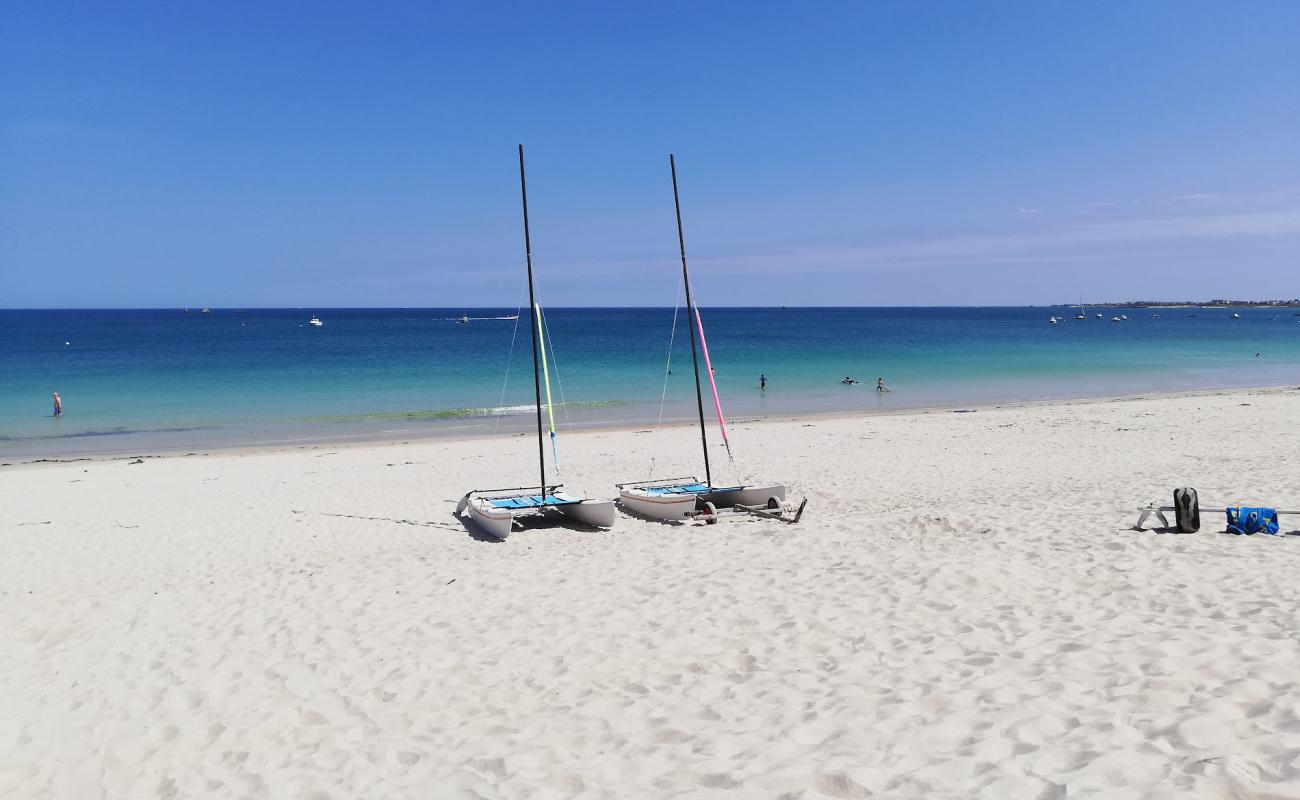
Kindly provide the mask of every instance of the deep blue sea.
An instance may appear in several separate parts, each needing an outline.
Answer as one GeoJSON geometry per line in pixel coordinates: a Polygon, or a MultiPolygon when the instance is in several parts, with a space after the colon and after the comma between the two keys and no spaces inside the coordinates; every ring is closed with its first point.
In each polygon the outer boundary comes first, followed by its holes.
{"type": "MultiPolygon", "coordinates": [[[[439,309],[191,310],[0,310],[0,458],[232,445],[520,431],[532,423],[531,341],[526,310],[520,322],[488,318],[514,314],[514,309],[439,309]],[[52,418],[50,396],[58,391],[66,413],[52,418]],[[314,311],[324,327],[306,325],[314,311]]],[[[723,406],[729,417],[826,412],[870,412],[904,408],[1243,386],[1300,385],[1300,318],[1293,309],[1265,310],[1175,309],[1125,309],[1127,322],[1110,322],[1117,309],[1076,322],[1073,308],[705,308],[703,316],[723,406]],[[894,390],[886,395],[872,390],[879,376],[894,390]],[[855,387],[838,383],[846,375],[863,381],[855,387]],[[758,390],[760,372],[768,376],[767,390],[758,390]]],[[[655,425],[664,396],[665,420],[682,421],[695,412],[684,312],[678,322],[665,394],[665,374],[674,310],[668,309],[550,309],[546,316],[555,353],[555,396],[559,426],[655,425]]]]}

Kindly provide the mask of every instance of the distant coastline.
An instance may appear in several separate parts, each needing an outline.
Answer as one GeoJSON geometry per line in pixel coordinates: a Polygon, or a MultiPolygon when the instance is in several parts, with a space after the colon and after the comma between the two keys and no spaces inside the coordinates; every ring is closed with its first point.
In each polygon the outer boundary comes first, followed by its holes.
{"type": "MultiPolygon", "coordinates": [[[[1280,300],[1236,300],[1216,299],[1207,301],[1159,301],[1143,300],[1119,302],[1108,302],[1086,303],[1083,307],[1110,308],[1199,308],[1203,309],[1230,308],[1300,308],[1300,299],[1280,300]]],[[[1069,304],[1057,304],[1057,307],[1077,308],[1079,304],[1071,303],[1069,304]]]]}

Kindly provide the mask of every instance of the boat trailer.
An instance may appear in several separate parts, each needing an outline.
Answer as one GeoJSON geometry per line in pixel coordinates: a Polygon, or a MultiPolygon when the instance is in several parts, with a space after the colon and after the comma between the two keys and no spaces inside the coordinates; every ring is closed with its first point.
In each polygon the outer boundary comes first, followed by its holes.
{"type": "MultiPolygon", "coordinates": [[[[808,501],[806,497],[797,504],[784,502],[773,496],[763,505],[737,505],[722,509],[764,518],[777,520],[789,524],[797,524],[800,520],[808,501]]],[[[703,508],[685,513],[687,517],[700,519],[706,524],[716,524],[720,518],[720,510],[710,502],[705,502],[703,508]]]]}

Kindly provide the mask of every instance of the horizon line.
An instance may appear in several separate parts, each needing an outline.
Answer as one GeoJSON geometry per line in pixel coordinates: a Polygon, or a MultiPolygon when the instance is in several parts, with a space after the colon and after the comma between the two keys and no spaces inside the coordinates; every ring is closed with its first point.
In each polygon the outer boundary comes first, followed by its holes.
{"type": "MultiPolygon", "coordinates": [[[[300,306],[249,305],[245,306],[54,306],[0,307],[0,312],[35,311],[168,311],[182,313],[201,313],[204,308],[214,311],[422,311],[508,310],[508,306],[459,305],[455,306],[342,306],[306,305],[300,306]]],[[[808,304],[792,305],[699,305],[704,309],[770,310],[903,309],[934,308],[968,309],[991,308],[1024,308],[1081,307],[1079,302],[1024,303],[1022,304],[943,304],[821,305],[808,304]]],[[[1298,298],[1219,298],[1200,300],[1146,298],[1141,300],[1108,300],[1083,303],[1082,307],[1117,305],[1173,304],[1199,306],[1219,304],[1283,305],[1300,303],[1298,298]]],[[[547,307],[556,310],[672,310],[674,305],[556,305],[547,307]]]]}

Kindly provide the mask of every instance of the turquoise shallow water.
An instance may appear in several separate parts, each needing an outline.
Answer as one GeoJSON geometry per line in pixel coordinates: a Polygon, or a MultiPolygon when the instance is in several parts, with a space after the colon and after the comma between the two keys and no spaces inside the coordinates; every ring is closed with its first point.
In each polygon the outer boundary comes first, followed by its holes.
{"type": "MultiPolygon", "coordinates": [[[[209,315],[175,310],[0,311],[0,456],[32,457],[145,449],[523,430],[532,423],[531,343],[527,323],[496,319],[514,309],[317,309],[323,328],[306,326],[312,310],[214,310],[209,315]],[[65,416],[50,417],[50,392],[63,396],[65,416]]],[[[1228,387],[1300,384],[1300,317],[1292,310],[1220,309],[1125,310],[1129,321],[1073,320],[1073,311],[1059,308],[705,309],[703,315],[724,408],[730,417],[813,412],[866,412],[914,407],[1228,387]],[[871,390],[879,376],[895,391],[882,396],[871,390]],[[839,384],[845,374],[864,381],[859,387],[839,384]],[[757,387],[759,373],[769,376],[766,392],[757,387]]],[[[557,358],[556,401],[568,400],[556,415],[562,427],[610,424],[652,425],[658,417],[673,320],[673,309],[552,309],[546,314],[557,358]]],[[[665,420],[685,420],[695,412],[684,313],[679,320],[665,399],[665,420]]]]}

